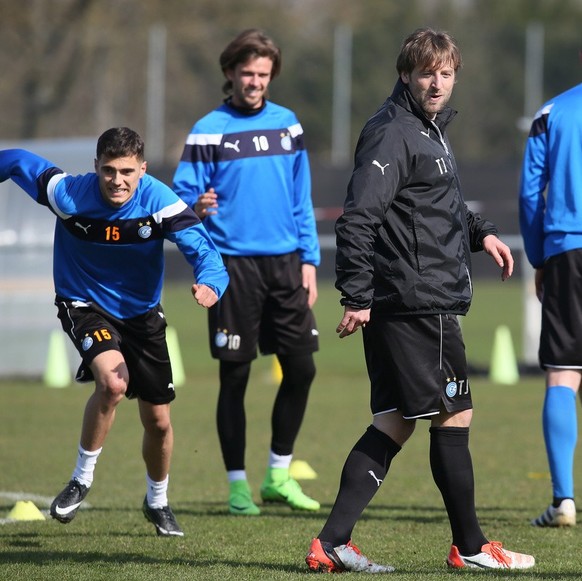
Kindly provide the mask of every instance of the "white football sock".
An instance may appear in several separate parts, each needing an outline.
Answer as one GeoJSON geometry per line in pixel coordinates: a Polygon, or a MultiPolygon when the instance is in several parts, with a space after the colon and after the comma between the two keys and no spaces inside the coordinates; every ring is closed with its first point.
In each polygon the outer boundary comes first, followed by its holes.
{"type": "Polygon", "coordinates": [[[228,481],[229,483],[240,480],[247,480],[246,470],[230,470],[232,471],[227,471],[227,475],[228,481]]]}
{"type": "Polygon", "coordinates": [[[167,493],[169,481],[169,474],[163,481],[157,482],[152,480],[146,472],[147,494],[147,503],[149,507],[155,509],[162,508],[168,505],[167,493]]]}
{"type": "Polygon", "coordinates": [[[280,468],[289,469],[292,458],[292,454],[288,455],[280,455],[276,454],[272,451],[270,451],[269,458],[269,468],[280,468]]]}
{"type": "Polygon", "coordinates": [[[99,456],[103,448],[93,451],[86,451],[79,444],[77,462],[71,478],[76,480],[81,484],[90,487],[93,481],[94,470],[99,456]]]}

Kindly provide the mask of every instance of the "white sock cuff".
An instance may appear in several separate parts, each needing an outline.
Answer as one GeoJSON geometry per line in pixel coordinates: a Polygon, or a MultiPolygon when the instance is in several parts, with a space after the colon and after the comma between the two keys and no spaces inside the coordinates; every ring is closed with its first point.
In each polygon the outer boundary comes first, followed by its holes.
{"type": "Polygon", "coordinates": [[[269,456],[269,468],[279,468],[288,469],[290,466],[292,458],[292,454],[288,455],[279,455],[275,453],[271,449],[269,456]]]}
{"type": "Polygon", "coordinates": [[[230,470],[232,471],[227,471],[227,478],[229,483],[240,480],[247,480],[246,470],[230,470]]]}
{"type": "Polygon", "coordinates": [[[157,488],[167,488],[167,487],[169,483],[169,473],[164,480],[160,481],[155,481],[151,478],[147,472],[146,473],[146,482],[148,486],[148,487],[157,488]]]}
{"type": "Polygon", "coordinates": [[[92,457],[92,456],[96,457],[99,456],[102,451],[102,447],[101,447],[94,451],[89,451],[85,450],[79,443],[78,450],[79,454],[84,455],[88,457],[92,457]]]}
{"type": "Polygon", "coordinates": [[[168,505],[167,493],[169,481],[169,475],[167,475],[165,479],[161,481],[154,481],[146,471],[147,497],[147,503],[149,507],[155,509],[162,508],[168,505]]]}
{"type": "Polygon", "coordinates": [[[102,447],[94,451],[85,451],[79,443],[78,450],[78,454],[76,464],[72,475],[72,479],[76,480],[80,483],[88,487],[92,485],[95,467],[99,456],[102,450],[102,447]]]}

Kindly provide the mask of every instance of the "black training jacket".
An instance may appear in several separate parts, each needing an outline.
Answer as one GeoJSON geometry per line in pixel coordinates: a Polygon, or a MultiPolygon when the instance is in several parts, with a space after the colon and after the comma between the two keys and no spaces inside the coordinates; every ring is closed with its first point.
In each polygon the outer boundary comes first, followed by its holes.
{"type": "Polygon", "coordinates": [[[336,286],[342,295],[341,304],[357,308],[373,308],[374,312],[390,315],[418,315],[444,313],[465,314],[469,309],[472,293],[470,252],[482,250],[481,240],[487,235],[497,233],[495,226],[467,208],[461,193],[456,163],[444,129],[457,113],[447,106],[432,123],[424,116],[405,85],[399,79],[392,94],[363,128],[355,151],[355,165],[349,185],[343,213],[336,223],[336,286]]]}

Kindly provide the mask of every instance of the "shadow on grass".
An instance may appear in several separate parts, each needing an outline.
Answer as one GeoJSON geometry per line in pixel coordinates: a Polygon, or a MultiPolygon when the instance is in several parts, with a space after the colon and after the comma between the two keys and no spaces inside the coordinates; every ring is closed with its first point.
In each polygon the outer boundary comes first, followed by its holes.
{"type": "MultiPolygon", "coordinates": [[[[59,566],[65,565],[74,566],[108,566],[113,565],[117,566],[130,565],[157,566],[168,565],[195,568],[201,576],[205,570],[215,570],[217,566],[228,567],[232,572],[261,571],[260,578],[267,579],[270,571],[273,575],[279,573],[313,575],[303,563],[291,564],[276,564],[250,560],[245,562],[232,559],[221,559],[220,557],[204,558],[153,557],[138,553],[127,552],[105,553],[94,551],[79,552],[67,551],[46,551],[14,550],[0,554],[0,565],[20,566],[18,565],[59,566]]],[[[562,571],[558,573],[537,572],[532,570],[522,571],[491,570],[472,571],[453,571],[459,575],[469,574],[471,578],[485,576],[491,580],[492,573],[497,578],[523,578],[544,581],[572,579],[580,580],[580,571],[562,571]]],[[[441,580],[447,569],[441,565],[437,567],[428,563],[423,567],[397,567],[395,575],[412,575],[416,578],[429,579],[433,577],[441,580]]]]}
{"type": "MultiPolygon", "coordinates": [[[[259,504],[262,514],[258,517],[234,516],[229,513],[225,502],[204,502],[197,501],[172,504],[172,509],[179,521],[181,516],[205,518],[221,518],[254,521],[263,518],[297,519],[322,522],[326,519],[332,508],[332,503],[322,504],[321,510],[313,512],[292,510],[289,506],[275,503],[259,504]]],[[[376,521],[389,520],[399,522],[409,522],[421,524],[438,524],[449,523],[444,505],[392,504],[374,503],[366,508],[360,520],[376,521]]],[[[500,524],[514,524],[522,522],[529,522],[532,517],[531,509],[517,507],[512,509],[490,506],[477,506],[477,513],[481,524],[495,523],[500,524]]],[[[119,515],[114,519],[122,524],[126,519],[123,515],[141,514],[140,507],[100,507],[94,505],[90,508],[84,508],[80,514],[82,520],[90,517],[90,513],[111,514],[119,515]]],[[[116,531],[110,530],[108,535],[115,535],[116,531]]],[[[144,532],[142,536],[150,536],[144,532]]],[[[48,522],[52,522],[49,516],[48,522]]],[[[123,535],[123,531],[118,532],[123,535]]]]}
{"type": "MultiPolygon", "coordinates": [[[[446,522],[448,518],[443,504],[435,505],[426,505],[398,503],[385,504],[374,503],[366,508],[362,518],[375,519],[383,519],[387,518],[396,520],[422,522],[446,522]]],[[[172,509],[177,518],[181,515],[196,517],[224,517],[236,519],[246,519],[255,520],[256,517],[234,516],[229,513],[225,501],[200,501],[182,502],[172,504],[172,509]]],[[[294,510],[284,504],[272,503],[258,503],[262,513],[259,518],[264,517],[318,519],[326,518],[332,508],[332,503],[324,503],[319,511],[314,512],[294,510]]],[[[516,515],[523,515],[529,522],[531,509],[524,507],[511,508],[490,506],[477,506],[477,512],[481,520],[489,518],[508,523],[515,522],[516,515]]],[[[141,514],[141,507],[102,507],[94,505],[86,508],[82,506],[80,514],[82,518],[86,518],[91,513],[114,513],[119,515],[136,513],[141,514]]]]}
{"type": "MultiPolygon", "coordinates": [[[[79,551],[73,551],[53,549],[42,549],[42,536],[35,533],[27,533],[20,535],[16,535],[10,542],[6,543],[6,547],[15,547],[0,552],[0,566],[36,565],[46,567],[68,565],[95,565],[99,566],[120,565],[142,565],[146,566],[157,565],[165,565],[214,569],[218,566],[222,566],[237,570],[255,570],[294,573],[303,573],[307,571],[304,565],[294,564],[276,564],[257,561],[244,561],[221,558],[217,555],[207,556],[197,556],[193,553],[191,557],[161,556],[154,556],[128,551],[119,552],[79,551]]],[[[99,537],[98,533],[83,533],[83,537],[99,537]]],[[[178,539],[164,539],[164,541],[171,542],[178,539]]],[[[126,537],[129,535],[117,535],[126,537]]]]}
{"type": "MultiPolygon", "coordinates": [[[[49,567],[93,565],[107,567],[112,565],[121,566],[127,565],[192,567],[202,575],[209,570],[215,570],[217,566],[229,568],[234,572],[261,572],[260,578],[267,579],[270,571],[273,575],[278,573],[311,575],[303,562],[303,555],[298,555],[296,560],[288,564],[224,558],[220,556],[220,546],[213,549],[211,555],[207,549],[202,555],[183,556],[183,548],[174,548],[182,552],[182,556],[168,555],[153,556],[131,551],[103,552],[95,551],[48,549],[42,548],[44,538],[40,533],[26,533],[0,535],[0,539],[4,538],[4,549],[0,553],[0,565],[5,567],[29,565],[49,567]]],[[[492,573],[497,578],[524,578],[541,581],[580,579],[580,571],[576,570],[564,570],[554,573],[533,570],[521,571],[453,571],[459,575],[469,574],[471,577],[485,575],[491,580],[492,573]]],[[[395,574],[405,576],[412,575],[416,578],[428,579],[433,578],[442,579],[446,569],[440,563],[435,566],[434,559],[429,559],[426,565],[411,564],[398,566],[395,574]]],[[[89,541],[103,535],[97,532],[85,532],[75,536],[85,537],[89,541]]],[[[123,537],[139,537],[152,535],[138,534],[107,533],[106,536],[123,537]]],[[[183,543],[183,539],[165,539],[161,542],[171,543],[178,540],[183,543]]],[[[434,507],[424,507],[423,510],[434,511],[441,510],[434,507]]],[[[50,537],[66,537],[64,530],[62,533],[50,537]]],[[[403,510],[409,507],[398,506],[396,510],[403,510]]]]}
{"type": "MultiPolygon", "coordinates": [[[[374,503],[366,508],[361,518],[371,520],[379,520],[388,519],[400,521],[411,521],[421,523],[436,523],[449,522],[444,505],[432,505],[384,504],[374,503]]],[[[326,519],[332,508],[332,503],[324,503],[319,511],[311,512],[293,510],[286,506],[279,504],[259,504],[261,515],[257,518],[265,517],[314,519],[319,520],[326,519]]],[[[255,517],[244,517],[229,515],[225,502],[195,502],[190,509],[187,503],[182,502],[173,509],[177,517],[181,514],[196,517],[224,517],[240,519],[248,518],[254,520],[255,517]]],[[[508,509],[504,507],[478,506],[477,511],[480,522],[491,520],[498,522],[516,523],[516,519],[524,518],[528,522],[532,517],[531,510],[525,507],[508,509]]]]}

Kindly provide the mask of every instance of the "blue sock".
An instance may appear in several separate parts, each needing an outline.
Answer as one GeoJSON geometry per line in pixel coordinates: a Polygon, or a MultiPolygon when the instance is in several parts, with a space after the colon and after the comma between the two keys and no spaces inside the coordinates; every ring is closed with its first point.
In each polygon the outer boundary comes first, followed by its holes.
{"type": "Polygon", "coordinates": [[[577,424],[576,393],[571,389],[564,386],[549,386],[546,391],[542,417],[544,435],[552,482],[554,498],[574,498],[573,466],[574,462],[574,453],[577,441],[577,424]]]}

